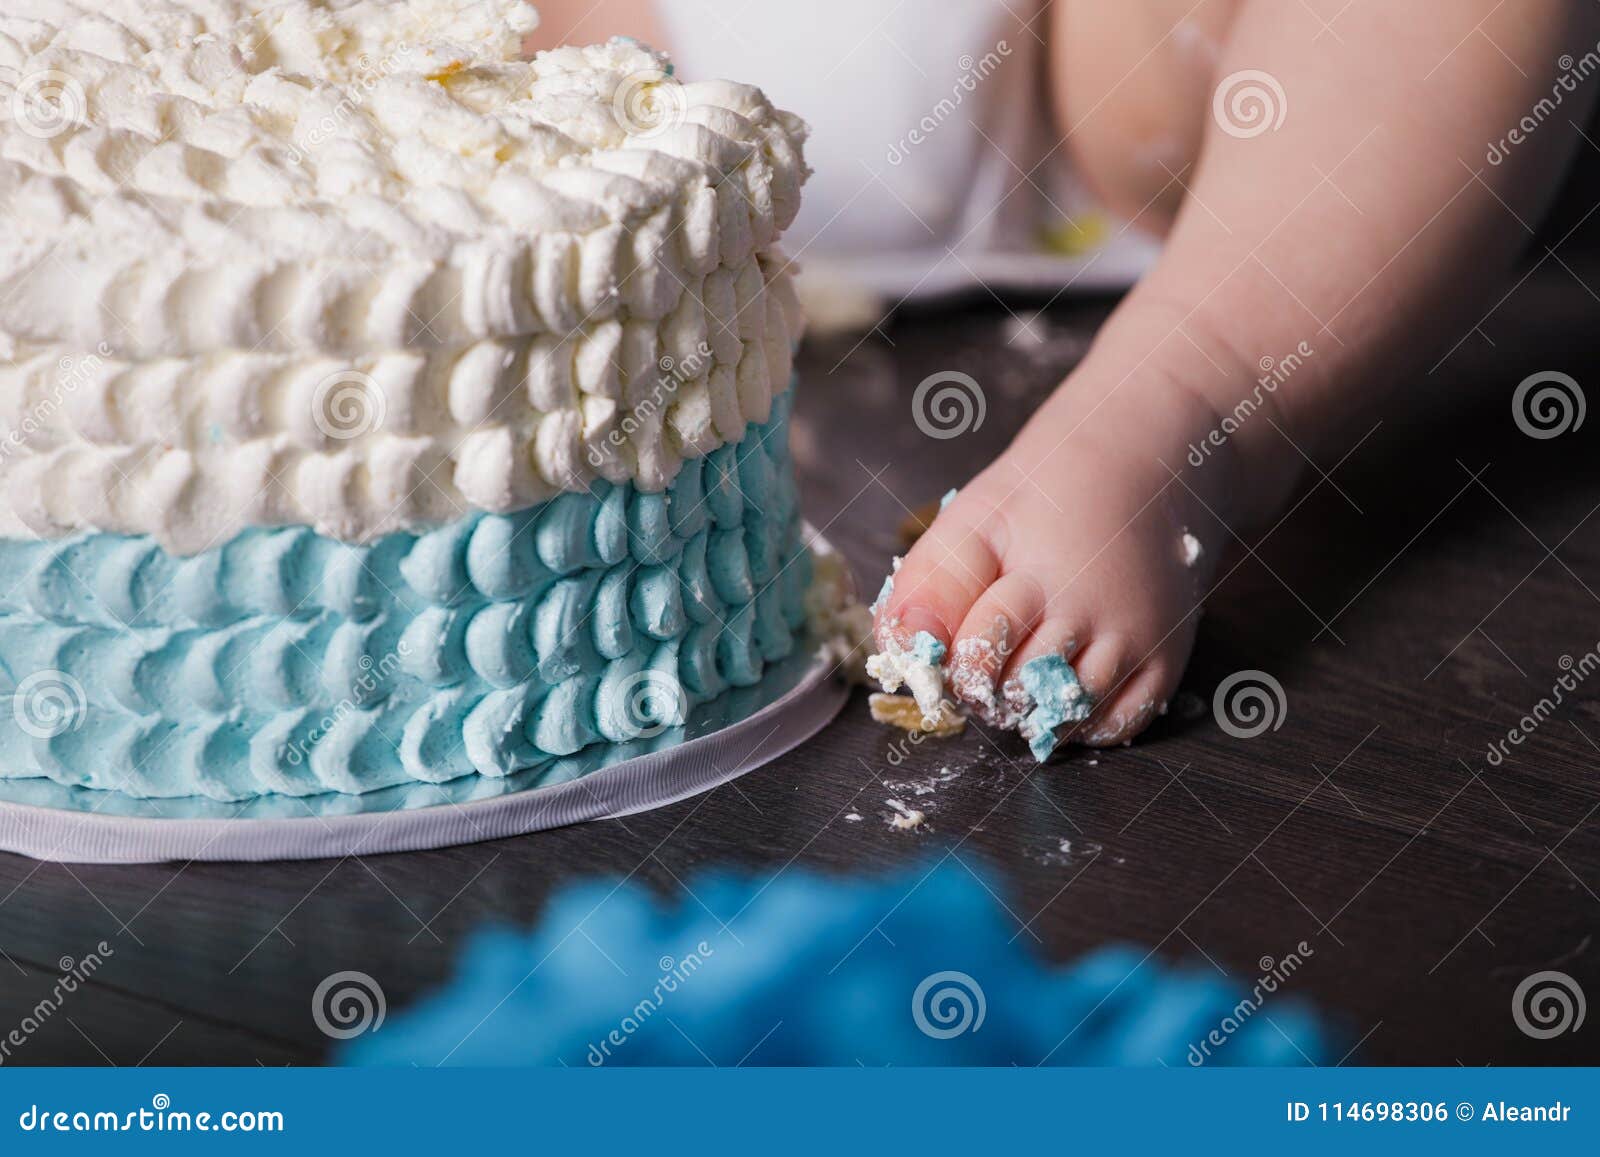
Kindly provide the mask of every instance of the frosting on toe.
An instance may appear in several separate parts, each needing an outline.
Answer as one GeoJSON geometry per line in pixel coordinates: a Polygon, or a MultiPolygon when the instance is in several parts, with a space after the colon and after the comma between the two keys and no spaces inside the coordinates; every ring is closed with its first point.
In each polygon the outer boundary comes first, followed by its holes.
{"type": "Polygon", "coordinates": [[[891,635],[885,639],[885,650],[867,657],[866,674],[879,682],[885,692],[894,693],[904,686],[909,690],[927,727],[933,727],[944,713],[944,680],[942,668],[946,652],[946,647],[927,631],[920,631],[913,636],[908,645],[903,646],[891,635]]]}
{"type": "MultiPolygon", "coordinates": [[[[1044,764],[1057,748],[1064,727],[1085,721],[1093,711],[1094,699],[1080,681],[1073,665],[1061,654],[1039,655],[1021,666],[1017,673],[996,687],[1004,650],[1006,622],[1003,618],[996,622],[998,641],[970,635],[958,642],[952,656],[936,638],[924,630],[902,644],[891,623],[882,640],[883,650],[866,659],[866,673],[891,694],[904,686],[911,692],[923,733],[935,735],[959,734],[958,718],[967,711],[995,729],[1015,731],[1026,741],[1035,760],[1044,764]]],[[[903,726],[907,713],[883,702],[874,712],[875,719],[903,726]]],[[[891,574],[878,601],[884,603],[893,586],[891,574]]]]}
{"type": "MultiPolygon", "coordinates": [[[[1065,725],[1084,721],[1092,713],[1093,701],[1080,682],[1074,668],[1063,656],[1051,654],[1037,657],[1024,664],[1018,676],[1026,711],[1017,728],[1037,761],[1043,763],[1051,756],[1059,741],[1058,729],[1065,725]]],[[[1008,688],[1008,693],[1014,696],[1015,690],[1008,688]]]]}

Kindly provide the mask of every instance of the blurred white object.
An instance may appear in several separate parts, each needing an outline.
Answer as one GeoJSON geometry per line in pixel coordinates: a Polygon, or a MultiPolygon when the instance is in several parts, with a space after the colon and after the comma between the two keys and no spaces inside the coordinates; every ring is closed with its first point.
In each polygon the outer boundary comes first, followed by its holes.
{"type": "Polygon", "coordinates": [[[794,284],[800,300],[807,334],[816,338],[865,333],[885,318],[892,304],[885,295],[846,269],[840,269],[823,258],[814,261],[808,252],[805,262],[796,265],[794,284]]]}
{"type": "Polygon", "coordinates": [[[937,7],[886,0],[814,0],[804,5],[755,3],[732,15],[715,0],[657,0],[658,12],[679,71],[686,77],[754,76],[774,101],[803,115],[813,127],[807,157],[815,171],[799,218],[786,236],[786,246],[802,265],[802,292],[811,302],[834,296],[856,308],[839,319],[857,323],[863,289],[896,300],[941,294],[981,284],[997,288],[1102,290],[1127,288],[1149,267],[1158,244],[1108,218],[1072,177],[1054,127],[1044,74],[1047,19],[1038,0],[939,0],[937,7]],[[1049,236],[1082,243],[1046,245],[1049,236]],[[838,292],[846,285],[858,287],[853,299],[838,292]]]}

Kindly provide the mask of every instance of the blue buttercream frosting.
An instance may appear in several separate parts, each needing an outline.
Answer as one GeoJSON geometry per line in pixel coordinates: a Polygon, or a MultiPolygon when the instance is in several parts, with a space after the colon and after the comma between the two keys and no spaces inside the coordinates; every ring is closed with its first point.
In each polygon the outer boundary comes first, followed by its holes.
{"type": "Polygon", "coordinates": [[[1022,666],[1020,677],[1023,688],[1033,705],[1022,725],[1023,734],[1027,737],[1032,754],[1041,763],[1048,759],[1058,744],[1056,729],[1066,723],[1082,722],[1092,711],[1092,700],[1082,686],[1072,665],[1061,655],[1051,654],[1035,658],[1022,666]]]}
{"type": "Polygon", "coordinates": [[[0,540],[0,696],[0,777],[36,777],[143,797],[202,795],[230,801],[268,794],[360,793],[411,781],[442,782],[472,773],[500,777],[600,742],[624,742],[682,722],[679,711],[761,678],[764,667],[791,653],[804,622],[811,559],[803,546],[787,434],[790,394],[775,399],[772,418],[704,459],[686,461],[672,486],[658,494],[605,483],[508,515],[473,514],[427,532],[394,534],[367,545],[344,544],[300,527],[251,529],[215,549],[190,557],[171,556],[150,538],[94,533],[53,541],[0,540]],[[68,688],[68,714],[40,725],[29,718],[28,678],[41,672],[68,688]]]}
{"type": "Polygon", "coordinates": [[[875,600],[871,605],[870,609],[875,613],[885,606],[893,594],[894,584],[892,575],[886,575],[875,600]]]}
{"type": "Polygon", "coordinates": [[[913,659],[922,664],[929,666],[937,666],[942,663],[946,653],[946,646],[928,631],[918,631],[913,638],[908,652],[913,659]]]}

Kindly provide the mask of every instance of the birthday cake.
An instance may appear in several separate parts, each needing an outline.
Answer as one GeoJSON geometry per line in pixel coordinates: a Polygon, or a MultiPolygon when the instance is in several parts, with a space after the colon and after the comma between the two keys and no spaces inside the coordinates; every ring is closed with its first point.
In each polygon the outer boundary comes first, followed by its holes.
{"type": "Polygon", "coordinates": [[[141,797],[305,795],[497,775],[677,726],[693,706],[752,683],[797,645],[809,575],[787,442],[792,353],[802,322],[778,238],[798,210],[805,126],[744,84],[680,81],[665,58],[629,41],[522,56],[536,13],[514,0],[102,0],[90,10],[63,0],[7,0],[0,16],[0,630],[0,777],[34,777],[141,797]]]}

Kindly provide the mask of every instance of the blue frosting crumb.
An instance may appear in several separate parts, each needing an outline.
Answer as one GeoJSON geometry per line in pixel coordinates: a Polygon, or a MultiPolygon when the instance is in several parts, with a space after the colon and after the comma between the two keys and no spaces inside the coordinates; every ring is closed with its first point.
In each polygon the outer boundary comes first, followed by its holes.
{"type": "Polygon", "coordinates": [[[917,662],[936,667],[942,662],[946,653],[946,646],[927,631],[919,631],[913,638],[909,653],[917,662]]]}
{"type": "Polygon", "coordinates": [[[876,599],[869,609],[875,613],[884,606],[892,595],[894,585],[893,580],[893,574],[886,576],[876,599]]]}
{"type": "Polygon", "coordinates": [[[939,504],[939,509],[941,512],[948,507],[951,502],[956,498],[958,492],[956,488],[951,488],[941,498],[939,504]]]}
{"type": "Polygon", "coordinates": [[[1338,1037],[1311,1007],[1288,993],[1272,997],[1271,1016],[1244,1017],[1221,1045],[1195,1045],[1231,1020],[1251,980],[1220,977],[1203,965],[1173,967],[1135,947],[1110,944],[1062,965],[1031,952],[994,896],[1005,889],[949,864],[930,872],[925,865],[884,878],[832,878],[796,871],[772,881],[720,872],[696,875],[690,883],[696,901],[670,906],[644,886],[597,880],[563,887],[550,899],[538,928],[486,928],[473,936],[446,987],[392,1014],[382,1028],[341,1046],[336,1062],[378,1066],[653,1065],[753,1064],[810,1065],[1300,1065],[1337,1059],[1338,1037]],[[731,929],[712,913],[736,913],[731,929]]]}
{"type": "Polygon", "coordinates": [[[1080,722],[1088,717],[1093,705],[1070,663],[1062,656],[1053,654],[1036,658],[1024,665],[1020,673],[1023,688],[1034,705],[1024,722],[1031,735],[1029,742],[1030,750],[1038,762],[1045,763],[1057,745],[1056,729],[1063,724],[1080,722]]]}

